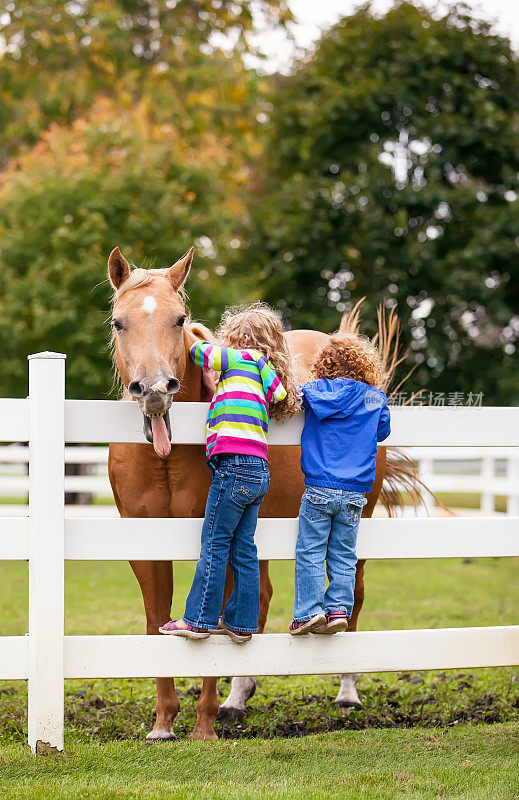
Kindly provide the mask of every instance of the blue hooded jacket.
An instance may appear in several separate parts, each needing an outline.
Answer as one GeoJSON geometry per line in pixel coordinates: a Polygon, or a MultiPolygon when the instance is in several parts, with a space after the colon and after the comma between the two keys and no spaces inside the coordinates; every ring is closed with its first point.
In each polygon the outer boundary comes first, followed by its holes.
{"type": "Polygon", "coordinates": [[[324,378],[308,382],[302,386],[305,421],[301,441],[301,465],[307,485],[364,492],[370,491],[375,478],[377,443],[387,438],[390,432],[390,416],[386,395],[380,390],[363,382],[341,377],[333,379],[324,378]]]}

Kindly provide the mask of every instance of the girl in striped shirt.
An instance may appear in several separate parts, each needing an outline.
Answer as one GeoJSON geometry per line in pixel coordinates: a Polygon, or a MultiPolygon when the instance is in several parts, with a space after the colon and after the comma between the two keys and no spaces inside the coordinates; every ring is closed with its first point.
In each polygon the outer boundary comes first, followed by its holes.
{"type": "Polygon", "coordinates": [[[260,590],[258,557],[254,537],[260,505],[268,489],[267,437],[269,417],[280,419],[296,414],[300,407],[299,389],[292,371],[292,365],[279,316],[266,305],[256,304],[243,311],[226,311],[218,332],[219,346],[200,341],[191,348],[191,357],[198,366],[221,374],[209,408],[206,429],[206,454],[214,478],[209,492],[202,531],[201,553],[182,619],[171,621],[159,629],[161,633],[204,639],[212,633],[228,634],[237,644],[247,641],[258,628],[260,590]],[[220,619],[228,560],[233,574],[234,588],[220,619]]]}

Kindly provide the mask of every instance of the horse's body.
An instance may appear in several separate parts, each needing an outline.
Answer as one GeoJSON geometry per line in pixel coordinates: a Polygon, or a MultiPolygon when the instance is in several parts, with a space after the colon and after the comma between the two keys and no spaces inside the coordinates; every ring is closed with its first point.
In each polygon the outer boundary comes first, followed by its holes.
{"type": "MultiPolygon", "coordinates": [[[[114,319],[122,321],[121,335],[116,336],[116,358],[122,380],[138,400],[145,415],[150,416],[168,409],[176,392],[175,402],[204,402],[209,398],[210,378],[189,358],[189,349],[196,339],[205,337],[210,333],[201,326],[187,322],[176,332],[174,347],[167,339],[170,353],[155,353],[167,319],[168,326],[184,306],[178,291],[189,270],[183,260],[168,271],[150,270],[145,279],[131,282],[127,262],[114,250],[109,263],[111,281],[118,292],[115,297],[114,319]]],[[[211,476],[206,464],[204,446],[175,445],[169,454],[158,454],[155,438],[153,444],[111,444],[109,452],[109,475],[117,507],[122,517],[203,517],[211,476]]],[[[262,517],[297,517],[303,488],[303,478],[299,464],[300,449],[296,446],[279,446],[269,449],[271,485],[260,511],[262,517]]],[[[130,563],[141,587],[145,608],[148,634],[158,635],[158,627],[170,619],[173,588],[172,562],[151,562],[139,561],[130,563]]],[[[172,678],[157,678],[157,717],[148,739],[174,739],[172,725],[180,706],[172,678]]],[[[301,382],[306,379],[314,356],[327,340],[328,335],[315,331],[293,331],[286,334],[290,349],[297,362],[301,382]]],[[[197,724],[191,738],[200,739],[217,739],[213,726],[218,710],[216,678],[205,678],[197,709],[197,724]]],[[[246,701],[254,691],[255,679],[234,678],[230,697],[222,706],[222,713],[243,712],[246,701]]],[[[272,591],[267,562],[260,562],[261,594],[259,630],[263,632],[272,591]]],[[[375,482],[362,516],[371,516],[381,489],[385,471],[385,448],[379,448],[375,482]]],[[[355,630],[364,595],[363,571],[365,562],[358,562],[354,610],[349,630],[355,630]]],[[[342,705],[358,705],[354,681],[344,675],[337,701],[342,705]]],[[[287,607],[287,625],[292,612],[287,607]]],[[[183,597],[178,604],[178,611],[182,609],[183,597]]]]}

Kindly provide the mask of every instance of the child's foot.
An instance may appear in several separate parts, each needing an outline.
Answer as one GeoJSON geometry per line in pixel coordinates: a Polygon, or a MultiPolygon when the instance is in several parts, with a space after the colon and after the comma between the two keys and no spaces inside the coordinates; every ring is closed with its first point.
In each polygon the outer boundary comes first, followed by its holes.
{"type": "Polygon", "coordinates": [[[159,632],[163,634],[183,636],[183,637],[193,639],[200,639],[209,637],[210,633],[207,629],[199,628],[193,626],[187,623],[182,619],[170,621],[163,626],[159,627],[159,632]]]}
{"type": "Polygon", "coordinates": [[[228,627],[220,618],[218,625],[218,629],[214,630],[211,630],[211,633],[224,635],[228,635],[234,643],[240,644],[244,643],[248,641],[253,637],[251,633],[237,631],[228,627]]]}
{"type": "Polygon", "coordinates": [[[339,611],[333,611],[327,612],[324,626],[317,630],[316,633],[328,635],[347,630],[348,626],[348,621],[346,612],[338,610],[339,611]]]}
{"type": "Polygon", "coordinates": [[[303,622],[294,620],[289,627],[290,634],[294,635],[298,635],[317,632],[326,625],[326,617],[322,614],[317,614],[309,620],[303,622]]]}

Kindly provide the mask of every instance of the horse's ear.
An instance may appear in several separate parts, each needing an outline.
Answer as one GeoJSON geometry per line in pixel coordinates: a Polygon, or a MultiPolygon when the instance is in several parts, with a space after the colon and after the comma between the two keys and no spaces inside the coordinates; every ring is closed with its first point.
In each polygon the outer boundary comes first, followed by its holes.
{"type": "Polygon", "coordinates": [[[193,259],[194,247],[191,247],[189,251],[173,265],[168,269],[168,275],[172,284],[174,289],[177,290],[183,286],[188,276],[193,259]]]}
{"type": "Polygon", "coordinates": [[[119,289],[122,284],[126,281],[130,274],[130,268],[128,262],[120,252],[119,247],[115,247],[110,254],[108,261],[108,273],[111,284],[115,290],[119,289]]]}
{"type": "Polygon", "coordinates": [[[212,343],[216,343],[216,339],[214,335],[211,330],[201,323],[197,322],[192,322],[188,324],[188,329],[193,335],[196,339],[206,341],[212,343]]]}

